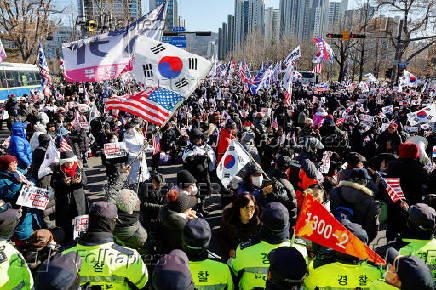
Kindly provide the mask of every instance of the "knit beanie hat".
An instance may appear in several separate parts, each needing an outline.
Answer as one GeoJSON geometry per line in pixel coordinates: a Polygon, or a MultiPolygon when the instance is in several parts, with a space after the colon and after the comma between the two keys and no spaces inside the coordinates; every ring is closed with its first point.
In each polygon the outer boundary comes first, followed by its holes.
{"type": "Polygon", "coordinates": [[[182,192],[180,192],[176,190],[169,190],[166,197],[168,202],[168,208],[178,213],[182,213],[187,210],[187,209],[192,208],[196,205],[196,200],[190,196],[182,192]]]}
{"type": "Polygon", "coordinates": [[[400,158],[411,159],[415,159],[419,158],[420,154],[419,153],[419,146],[414,143],[403,143],[399,145],[399,156],[400,158]]]}
{"type": "Polygon", "coordinates": [[[15,162],[17,162],[17,160],[15,156],[9,155],[4,155],[0,157],[0,169],[6,169],[8,168],[10,163],[15,162]]]}

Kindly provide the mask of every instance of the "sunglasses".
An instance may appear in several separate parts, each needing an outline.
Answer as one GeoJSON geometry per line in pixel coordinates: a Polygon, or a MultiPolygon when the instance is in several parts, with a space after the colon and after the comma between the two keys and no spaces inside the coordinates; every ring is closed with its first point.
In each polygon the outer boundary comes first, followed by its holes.
{"type": "Polygon", "coordinates": [[[255,206],[246,206],[242,208],[245,210],[255,210],[255,206]]]}

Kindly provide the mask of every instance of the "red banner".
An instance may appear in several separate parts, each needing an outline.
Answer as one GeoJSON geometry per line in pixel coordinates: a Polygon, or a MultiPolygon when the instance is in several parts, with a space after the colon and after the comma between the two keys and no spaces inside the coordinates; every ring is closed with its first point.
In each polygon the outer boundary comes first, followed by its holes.
{"type": "Polygon", "coordinates": [[[296,236],[305,238],[320,245],[334,249],[336,251],[343,253],[379,264],[386,264],[386,262],[376,253],[369,247],[349,231],[311,195],[308,193],[303,203],[301,211],[295,227],[296,236]]]}

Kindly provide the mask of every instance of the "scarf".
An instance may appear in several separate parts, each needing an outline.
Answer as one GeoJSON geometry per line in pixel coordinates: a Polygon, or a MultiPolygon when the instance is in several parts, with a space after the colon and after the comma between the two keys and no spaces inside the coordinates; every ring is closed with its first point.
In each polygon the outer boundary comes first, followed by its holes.
{"type": "Polygon", "coordinates": [[[67,168],[62,165],[61,168],[62,171],[68,176],[72,178],[75,176],[77,167],[77,162],[74,162],[73,166],[71,168],[67,168]]]}

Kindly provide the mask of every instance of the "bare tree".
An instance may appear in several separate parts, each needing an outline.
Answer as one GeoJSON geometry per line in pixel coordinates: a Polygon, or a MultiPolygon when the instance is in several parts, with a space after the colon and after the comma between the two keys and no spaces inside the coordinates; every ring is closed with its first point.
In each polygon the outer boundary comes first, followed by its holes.
{"type": "MultiPolygon", "coordinates": [[[[413,50],[409,50],[410,45],[416,36],[426,36],[428,25],[434,15],[436,6],[436,0],[398,0],[394,1],[390,0],[376,0],[378,5],[377,9],[382,12],[386,10],[393,12],[400,16],[399,34],[397,38],[392,37],[392,40],[396,46],[395,60],[400,62],[404,61],[409,62],[418,55],[426,50],[436,42],[435,38],[429,38],[424,40],[421,45],[413,50]]],[[[392,80],[397,82],[399,76],[396,65],[393,66],[392,80]]]]}
{"type": "Polygon", "coordinates": [[[55,30],[56,24],[51,21],[50,20],[51,15],[62,12],[60,11],[55,11],[52,4],[53,0],[9,0],[7,1],[0,1],[0,23],[1,37],[12,42],[19,50],[22,60],[27,63],[36,52],[38,48],[38,42],[41,41],[41,42],[55,30]]]}

